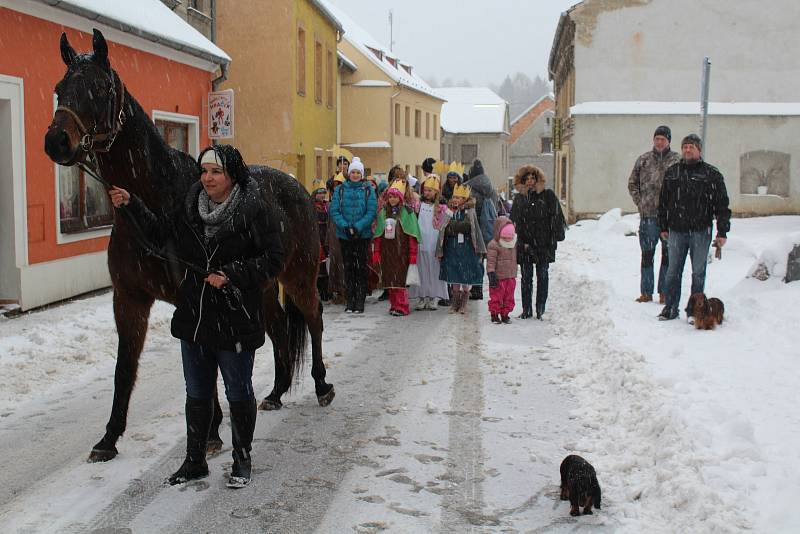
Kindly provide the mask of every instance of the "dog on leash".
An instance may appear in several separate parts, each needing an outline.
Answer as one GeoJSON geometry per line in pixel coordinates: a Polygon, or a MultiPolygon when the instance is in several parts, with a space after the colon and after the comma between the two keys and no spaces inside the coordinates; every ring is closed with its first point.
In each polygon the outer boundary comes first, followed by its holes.
{"type": "Polygon", "coordinates": [[[711,330],[724,321],[724,304],[719,298],[707,298],[704,293],[695,293],[691,295],[689,305],[695,320],[694,324],[696,329],[711,330]]]}
{"type": "Polygon", "coordinates": [[[592,514],[592,507],[601,508],[601,489],[597,479],[594,467],[579,455],[568,455],[562,462],[560,467],[561,483],[561,500],[570,500],[570,516],[581,516],[580,507],[583,506],[583,514],[592,514]]]}

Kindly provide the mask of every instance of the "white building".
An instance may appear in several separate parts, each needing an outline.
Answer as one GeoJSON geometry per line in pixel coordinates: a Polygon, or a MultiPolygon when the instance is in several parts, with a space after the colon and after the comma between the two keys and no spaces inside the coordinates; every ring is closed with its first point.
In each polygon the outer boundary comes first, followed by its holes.
{"type": "Polygon", "coordinates": [[[510,136],[508,103],[488,88],[456,87],[447,88],[437,88],[436,92],[446,100],[442,107],[441,116],[441,159],[445,161],[460,161],[468,171],[475,159],[481,160],[486,173],[491,179],[496,188],[505,188],[509,174],[508,140],[510,136]]]}
{"type": "Polygon", "coordinates": [[[572,219],[598,214],[616,206],[632,212],[635,208],[627,192],[627,180],[636,157],[650,148],[655,127],[664,123],[673,129],[673,148],[678,151],[681,138],[691,132],[699,133],[701,65],[705,55],[711,58],[710,105],[705,157],[724,174],[733,212],[739,215],[800,213],[800,116],[800,56],[796,53],[800,40],[794,24],[800,19],[800,3],[790,0],[776,0],[768,4],[754,0],[724,1],[663,0],[616,2],[585,0],[562,14],[554,39],[548,67],[556,92],[556,123],[554,145],[556,152],[555,186],[572,219]]]}

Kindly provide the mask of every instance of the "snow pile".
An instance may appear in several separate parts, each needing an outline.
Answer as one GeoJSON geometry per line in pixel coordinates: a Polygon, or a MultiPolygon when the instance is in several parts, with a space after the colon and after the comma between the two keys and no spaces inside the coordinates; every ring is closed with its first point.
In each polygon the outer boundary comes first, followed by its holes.
{"type": "Polygon", "coordinates": [[[596,227],[596,232],[601,232],[627,236],[636,235],[638,230],[638,222],[639,220],[637,215],[628,215],[623,217],[620,208],[615,208],[605,213],[598,219],[596,227]]]}
{"type": "Polygon", "coordinates": [[[800,231],[792,234],[786,235],[774,241],[761,252],[756,260],[751,267],[748,273],[749,277],[762,278],[758,273],[762,268],[766,270],[766,277],[774,277],[782,280],[786,275],[788,256],[795,246],[800,245],[800,231]]]}
{"type": "MultiPolygon", "coordinates": [[[[784,407],[793,405],[800,374],[800,334],[795,326],[800,284],[785,284],[774,277],[765,283],[746,278],[754,258],[767,253],[763,243],[785,242],[800,224],[800,216],[734,220],[728,245],[723,248],[723,258],[708,265],[706,293],[725,301],[726,322],[714,331],[697,331],[681,320],[657,322],[658,304],[638,304],[640,251],[637,241],[613,230],[623,219],[616,209],[595,221],[583,221],[571,228],[558,254],[549,289],[554,298],[553,324],[557,336],[551,341],[553,365],[560,366],[563,384],[578,400],[581,407],[572,414],[587,430],[573,448],[596,466],[604,492],[604,513],[615,515],[624,532],[728,532],[750,529],[759,532],[800,531],[800,520],[784,512],[800,494],[800,458],[795,449],[800,440],[800,416],[784,407]]],[[[681,308],[687,300],[691,269],[686,262],[681,308]]]]}
{"type": "MultiPolygon", "coordinates": [[[[117,340],[110,292],[60,306],[0,322],[0,375],[3,379],[0,383],[0,412],[5,412],[34,397],[42,397],[49,388],[66,383],[72,379],[95,369],[99,364],[116,360],[117,340]]],[[[170,338],[169,325],[172,314],[172,306],[164,303],[157,303],[152,310],[150,318],[149,341],[158,343],[170,338]]]]}

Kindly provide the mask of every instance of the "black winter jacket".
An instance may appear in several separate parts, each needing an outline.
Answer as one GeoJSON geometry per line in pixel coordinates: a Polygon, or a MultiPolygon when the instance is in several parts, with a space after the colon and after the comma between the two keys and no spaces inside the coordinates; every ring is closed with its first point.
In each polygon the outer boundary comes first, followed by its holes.
{"type": "Polygon", "coordinates": [[[716,167],[701,160],[690,165],[682,159],[679,163],[669,167],[665,173],[659,200],[658,217],[659,228],[662,232],[669,231],[685,232],[712,227],[714,217],[717,221],[717,235],[725,238],[730,228],[730,217],[729,200],[723,176],[716,167]]]}
{"type": "Polygon", "coordinates": [[[514,198],[510,218],[514,223],[517,235],[517,258],[519,264],[528,263],[551,263],[555,261],[555,252],[557,248],[557,242],[564,239],[566,225],[560,203],[554,192],[550,189],[546,189],[538,194],[532,187],[526,195],[519,194],[514,198]]]}
{"type": "Polygon", "coordinates": [[[203,185],[196,181],[187,193],[183,213],[174,220],[165,220],[152,213],[139,198],[132,195],[128,206],[148,237],[160,244],[172,242],[179,258],[213,272],[222,272],[241,293],[241,302],[230,303],[223,292],[204,282],[204,276],[187,269],[178,289],[176,307],[170,328],[174,337],[214,348],[239,352],[254,350],[264,344],[263,293],[266,282],[280,273],[283,267],[284,254],[274,213],[264,204],[258,184],[250,177],[242,186],[241,200],[235,212],[209,240],[205,241],[203,223],[198,210],[198,197],[203,185]]]}

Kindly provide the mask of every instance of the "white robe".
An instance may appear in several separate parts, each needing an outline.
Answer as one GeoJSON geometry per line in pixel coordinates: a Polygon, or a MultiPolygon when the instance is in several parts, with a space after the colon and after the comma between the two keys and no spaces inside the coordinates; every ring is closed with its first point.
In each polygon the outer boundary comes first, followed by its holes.
{"type": "Polygon", "coordinates": [[[417,262],[421,284],[409,287],[409,298],[415,298],[428,297],[440,299],[448,299],[447,285],[445,281],[439,280],[440,268],[440,263],[436,256],[436,250],[439,232],[433,225],[434,211],[438,206],[421,201],[418,222],[422,239],[419,244],[417,262]]]}

